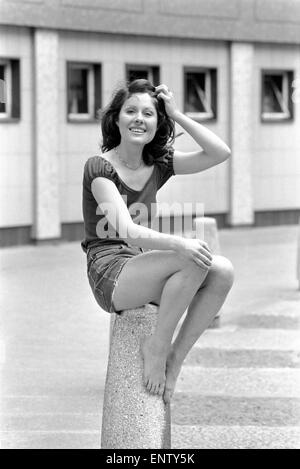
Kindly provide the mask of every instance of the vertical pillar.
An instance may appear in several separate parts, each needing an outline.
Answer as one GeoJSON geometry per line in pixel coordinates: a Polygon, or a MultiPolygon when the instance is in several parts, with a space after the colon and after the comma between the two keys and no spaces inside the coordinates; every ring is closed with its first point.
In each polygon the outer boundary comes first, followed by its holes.
{"type": "Polygon", "coordinates": [[[297,265],[297,271],[298,287],[299,291],[300,289],[300,218],[299,216],[298,227],[298,235],[297,252],[297,261],[296,259],[297,265]]]}
{"type": "Polygon", "coordinates": [[[59,165],[58,142],[58,118],[59,114],[58,105],[59,78],[58,67],[58,47],[59,37],[56,31],[37,29],[34,32],[34,57],[33,61],[34,67],[34,140],[35,144],[34,159],[34,218],[32,233],[32,238],[36,240],[42,240],[59,238],[61,234],[59,207],[59,165]]]}
{"type": "Polygon", "coordinates": [[[230,109],[230,117],[231,147],[232,153],[230,165],[230,205],[229,224],[234,225],[246,225],[253,224],[254,220],[252,185],[252,162],[253,154],[252,150],[253,138],[253,104],[254,46],[250,44],[240,43],[235,42],[231,44],[230,71],[231,96],[230,109]]]}

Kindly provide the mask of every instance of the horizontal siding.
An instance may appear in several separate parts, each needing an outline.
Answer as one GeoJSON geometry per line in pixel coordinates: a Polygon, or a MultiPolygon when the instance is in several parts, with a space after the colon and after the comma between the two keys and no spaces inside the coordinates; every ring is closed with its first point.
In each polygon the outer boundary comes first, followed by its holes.
{"type": "MultiPolygon", "coordinates": [[[[184,42],[176,40],[158,40],[154,38],[141,38],[121,36],[110,37],[102,35],[65,32],[61,34],[60,60],[60,96],[60,139],[59,150],[61,157],[61,189],[62,193],[61,202],[62,221],[67,223],[79,221],[81,217],[81,205],[78,200],[81,195],[81,185],[83,165],[87,158],[95,154],[99,154],[100,128],[99,124],[71,124],[66,121],[66,75],[66,61],[73,60],[79,61],[98,62],[102,63],[103,91],[103,105],[107,104],[113,91],[119,82],[125,79],[125,63],[160,65],[161,82],[166,83],[174,92],[179,107],[183,110],[183,67],[189,65],[193,66],[216,67],[218,71],[218,119],[212,123],[208,122],[204,124],[228,142],[228,87],[228,51],[226,43],[196,41],[184,42]]],[[[223,164],[202,174],[175,177],[159,192],[159,200],[163,201],[194,202],[204,203],[206,212],[223,213],[228,211],[228,164],[223,164]]],[[[194,142],[187,134],[176,139],[175,148],[189,151],[197,148],[194,142]]]]}
{"type": "Polygon", "coordinates": [[[200,39],[232,40],[241,41],[259,41],[283,43],[300,43],[299,31],[300,15],[300,4],[294,0],[229,0],[165,0],[113,0],[64,0],[60,1],[46,0],[3,0],[0,4],[0,23],[34,27],[113,33],[136,34],[143,36],[174,37],[200,39]]]}
{"type": "Polygon", "coordinates": [[[0,170],[0,226],[10,226],[31,225],[33,221],[32,209],[33,191],[33,157],[32,133],[33,118],[32,114],[33,86],[31,57],[32,51],[31,33],[27,28],[0,27],[0,58],[20,59],[21,89],[21,119],[10,122],[0,122],[0,137],[1,147],[0,170]]]}
{"type": "Polygon", "coordinates": [[[280,123],[269,123],[260,121],[261,69],[278,69],[294,71],[294,78],[300,77],[300,46],[294,46],[256,45],[255,50],[254,92],[255,100],[253,100],[253,179],[254,211],[282,210],[290,208],[300,208],[300,142],[299,125],[300,127],[299,103],[294,103],[295,111],[294,120],[280,123]]]}

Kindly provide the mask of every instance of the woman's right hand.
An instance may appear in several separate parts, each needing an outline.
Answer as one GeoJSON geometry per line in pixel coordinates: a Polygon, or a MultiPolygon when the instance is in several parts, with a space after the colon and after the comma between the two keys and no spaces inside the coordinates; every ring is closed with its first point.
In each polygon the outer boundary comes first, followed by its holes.
{"type": "Polygon", "coordinates": [[[202,240],[198,239],[191,239],[183,238],[178,251],[179,256],[186,260],[192,260],[201,267],[205,269],[209,269],[212,263],[212,255],[207,243],[202,240]]]}

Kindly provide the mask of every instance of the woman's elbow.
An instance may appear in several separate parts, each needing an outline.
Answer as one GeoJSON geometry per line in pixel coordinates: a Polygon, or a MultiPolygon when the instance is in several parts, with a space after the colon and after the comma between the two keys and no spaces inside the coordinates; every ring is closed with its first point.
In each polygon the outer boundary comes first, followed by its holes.
{"type": "Polygon", "coordinates": [[[224,150],[222,151],[221,158],[222,161],[225,161],[230,158],[231,154],[231,152],[230,148],[226,146],[224,150]]]}

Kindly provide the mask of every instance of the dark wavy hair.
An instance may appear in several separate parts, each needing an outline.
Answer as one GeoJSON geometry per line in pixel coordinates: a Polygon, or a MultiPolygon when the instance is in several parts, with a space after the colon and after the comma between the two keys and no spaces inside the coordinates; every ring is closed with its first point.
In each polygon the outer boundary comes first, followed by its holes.
{"type": "Polygon", "coordinates": [[[107,151],[119,145],[121,138],[118,125],[116,123],[118,119],[120,111],[124,103],[128,98],[137,93],[147,93],[151,96],[157,112],[157,130],[153,140],[144,146],[143,153],[143,159],[145,164],[152,165],[156,159],[164,156],[167,152],[169,147],[174,141],[175,126],[173,121],[166,112],[163,100],[157,98],[157,94],[153,85],[148,80],[142,79],[137,79],[131,82],[128,82],[115,91],[111,101],[105,109],[100,114],[101,125],[103,141],[101,147],[103,152],[107,151]]]}

